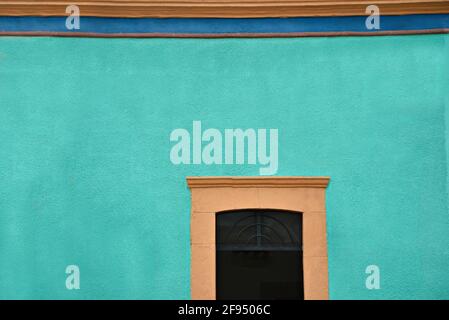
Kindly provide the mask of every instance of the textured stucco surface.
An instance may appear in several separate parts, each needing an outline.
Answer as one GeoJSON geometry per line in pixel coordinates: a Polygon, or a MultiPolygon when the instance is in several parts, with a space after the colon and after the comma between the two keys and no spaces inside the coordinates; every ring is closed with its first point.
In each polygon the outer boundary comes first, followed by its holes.
{"type": "Polygon", "coordinates": [[[360,299],[449,298],[449,221],[447,191],[447,117],[449,82],[447,69],[449,56],[448,35],[394,37],[224,40],[31,38],[0,38],[0,298],[126,298],[169,299],[190,297],[189,269],[190,264],[189,221],[190,200],[184,177],[191,175],[258,175],[258,165],[198,166],[173,166],[170,161],[170,132],[177,127],[191,129],[193,120],[201,120],[204,128],[279,128],[279,175],[330,176],[332,180],[327,191],[327,206],[330,297],[334,299],[356,298],[360,299]],[[81,268],[81,290],[65,290],[65,266],[75,264],[81,268]],[[381,290],[365,289],[365,267],[371,264],[379,265],[381,272],[381,290]]]}

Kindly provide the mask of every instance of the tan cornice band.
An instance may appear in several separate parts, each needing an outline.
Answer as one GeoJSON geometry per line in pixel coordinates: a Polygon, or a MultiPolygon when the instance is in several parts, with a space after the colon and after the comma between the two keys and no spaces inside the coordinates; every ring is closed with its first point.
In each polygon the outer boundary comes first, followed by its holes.
{"type": "Polygon", "coordinates": [[[228,187],[272,187],[281,188],[279,187],[298,188],[304,187],[311,188],[326,188],[330,180],[330,177],[311,177],[289,176],[281,176],[259,177],[261,176],[253,177],[212,177],[188,177],[186,178],[189,188],[228,187]]]}
{"type": "Polygon", "coordinates": [[[125,1],[121,0],[99,1],[57,1],[53,0],[41,1],[0,1],[0,16],[63,16],[67,15],[65,10],[68,5],[75,4],[79,6],[82,16],[111,17],[198,17],[231,18],[280,17],[340,16],[357,16],[366,15],[366,7],[371,4],[378,5],[381,15],[428,14],[449,13],[449,0],[391,0],[369,1],[346,1],[330,0],[326,1],[316,0],[303,1],[295,0],[274,1],[246,0],[239,1],[225,0],[168,0],[164,1],[144,0],[125,1]]]}

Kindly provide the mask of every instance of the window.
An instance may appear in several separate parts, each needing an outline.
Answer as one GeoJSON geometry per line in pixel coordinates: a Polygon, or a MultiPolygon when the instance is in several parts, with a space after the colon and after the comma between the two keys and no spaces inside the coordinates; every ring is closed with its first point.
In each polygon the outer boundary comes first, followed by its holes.
{"type": "Polygon", "coordinates": [[[191,299],[224,299],[233,295],[233,288],[223,287],[223,281],[242,271],[245,265],[254,264],[261,268],[269,268],[270,257],[274,255],[283,256],[284,262],[272,268],[290,273],[287,268],[297,269],[298,278],[277,278],[267,279],[256,278],[252,281],[264,281],[263,288],[256,292],[247,292],[247,296],[259,294],[262,298],[273,299],[280,297],[276,292],[280,282],[289,282],[289,298],[296,299],[300,298],[301,291],[305,300],[320,299],[328,299],[328,266],[327,259],[325,191],[329,181],[329,177],[188,177],[187,182],[191,192],[191,218],[190,223],[191,245],[191,299]],[[256,229],[262,223],[267,224],[277,232],[278,236],[269,228],[256,229]],[[227,265],[227,259],[222,258],[227,255],[235,259],[235,264],[227,265]],[[282,231],[283,226],[288,226],[290,232],[282,231]],[[233,229],[232,222],[239,222],[233,229]],[[276,224],[272,218],[282,221],[276,224]],[[228,268],[241,268],[233,271],[228,268]]]}
{"type": "Polygon", "coordinates": [[[303,299],[302,241],[301,230],[301,214],[297,213],[269,210],[246,210],[242,211],[234,211],[216,214],[216,299],[303,299]]]}

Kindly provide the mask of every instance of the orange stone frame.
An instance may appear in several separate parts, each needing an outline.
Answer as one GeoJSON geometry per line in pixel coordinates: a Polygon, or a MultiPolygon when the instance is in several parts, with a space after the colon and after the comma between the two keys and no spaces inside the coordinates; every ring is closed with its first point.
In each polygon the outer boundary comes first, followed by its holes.
{"type": "Polygon", "coordinates": [[[326,220],[325,191],[330,179],[326,177],[187,177],[187,183],[191,191],[191,298],[197,300],[216,300],[216,252],[215,237],[216,213],[229,210],[246,209],[270,209],[287,210],[302,213],[303,228],[302,232],[303,242],[303,254],[304,298],[308,300],[328,300],[328,261],[326,235],[326,220]]]}

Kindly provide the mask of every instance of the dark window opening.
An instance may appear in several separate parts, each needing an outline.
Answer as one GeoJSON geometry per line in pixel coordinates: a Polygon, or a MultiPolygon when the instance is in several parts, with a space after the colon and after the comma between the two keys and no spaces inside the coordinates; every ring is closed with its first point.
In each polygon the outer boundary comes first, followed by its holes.
{"type": "Polygon", "coordinates": [[[247,210],[221,213],[217,214],[216,225],[216,275],[217,299],[227,300],[232,299],[261,299],[265,300],[282,299],[304,299],[302,256],[302,214],[282,211],[266,210],[247,210]]]}

